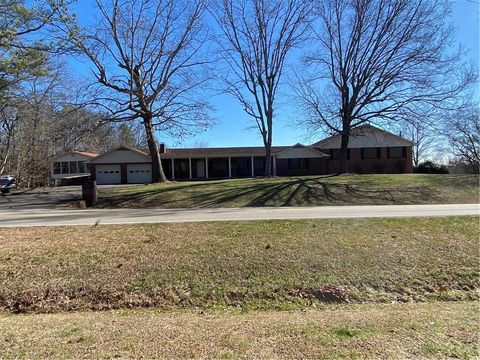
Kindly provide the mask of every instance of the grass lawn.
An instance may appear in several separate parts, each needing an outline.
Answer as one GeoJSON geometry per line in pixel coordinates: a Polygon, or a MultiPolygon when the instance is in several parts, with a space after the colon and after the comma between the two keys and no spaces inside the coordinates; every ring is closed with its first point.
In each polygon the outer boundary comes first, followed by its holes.
{"type": "Polygon", "coordinates": [[[262,179],[238,179],[202,182],[180,182],[176,183],[143,185],[119,188],[114,190],[106,189],[100,191],[98,207],[148,207],[171,208],[269,206],[355,205],[370,204],[418,204],[451,203],[477,203],[479,199],[479,175],[437,175],[415,174],[388,175],[360,175],[293,177],[262,179]]]}
{"type": "Polygon", "coordinates": [[[244,310],[300,309],[329,303],[378,303],[441,300],[478,300],[479,276],[479,217],[437,218],[218,222],[197,223],[29,228],[0,228],[0,310],[11,312],[42,312],[135,307],[224,309],[240,307],[244,310]]]}
{"type": "Polygon", "coordinates": [[[201,311],[165,312],[152,309],[118,310],[114,311],[24,315],[0,314],[0,352],[2,358],[175,358],[181,359],[190,358],[372,358],[380,359],[391,358],[401,359],[410,358],[478,358],[479,308],[476,302],[439,302],[441,303],[330,306],[324,309],[311,309],[304,311],[254,311],[244,314],[233,311],[201,311]]]}

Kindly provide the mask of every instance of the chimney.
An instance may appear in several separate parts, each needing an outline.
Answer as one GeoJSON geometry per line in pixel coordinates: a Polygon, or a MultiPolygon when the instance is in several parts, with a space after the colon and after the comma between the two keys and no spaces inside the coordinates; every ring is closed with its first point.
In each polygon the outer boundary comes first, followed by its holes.
{"type": "Polygon", "coordinates": [[[159,150],[160,154],[162,154],[166,153],[166,147],[164,143],[160,143],[159,150]]]}

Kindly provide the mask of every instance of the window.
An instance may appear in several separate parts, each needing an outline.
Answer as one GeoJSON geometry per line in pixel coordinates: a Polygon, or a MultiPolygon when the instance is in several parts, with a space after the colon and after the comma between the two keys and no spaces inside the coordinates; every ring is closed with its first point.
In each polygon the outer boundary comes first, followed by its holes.
{"type": "Polygon", "coordinates": [[[380,159],[381,157],[381,148],[377,147],[378,148],[362,148],[361,151],[361,158],[364,159],[380,159]]]}
{"type": "Polygon", "coordinates": [[[387,154],[388,158],[406,158],[406,147],[391,147],[387,148],[387,154]]]}
{"type": "Polygon", "coordinates": [[[61,170],[62,174],[69,174],[69,163],[67,162],[61,162],[61,170]]]}
{"type": "Polygon", "coordinates": [[[302,158],[298,159],[289,159],[288,162],[288,168],[289,170],[296,169],[309,169],[310,167],[310,162],[308,158],[302,158]]]}
{"type": "Polygon", "coordinates": [[[71,174],[75,174],[78,173],[77,164],[77,162],[75,161],[71,161],[69,162],[70,166],[70,172],[71,174]]]}
{"type": "MultiPolygon", "coordinates": [[[[332,160],[339,160],[341,157],[341,149],[330,149],[329,151],[332,160]]],[[[350,160],[350,149],[347,149],[347,160],[350,160]]]]}
{"type": "Polygon", "coordinates": [[[55,174],[59,174],[61,173],[61,169],[60,162],[54,162],[53,165],[53,173],[55,174]]]}
{"type": "Polygon", "coordinates": [[[86,166],[85,162],[81,161],[79,161],[78,164],[78,172],[81,173],[85,173],[86,171],[86,166]]]}

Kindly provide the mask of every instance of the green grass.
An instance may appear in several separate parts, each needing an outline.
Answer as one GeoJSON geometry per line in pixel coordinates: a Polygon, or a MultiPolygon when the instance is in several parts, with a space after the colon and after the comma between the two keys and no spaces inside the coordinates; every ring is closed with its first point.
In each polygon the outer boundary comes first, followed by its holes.
{"type": "Polygon", "coordinates": [[[423,204],[446,203],[479,203],[479,175],[447,175],[401,174],[399,175],[364,175],[322,176],[257,179],[238,179],[202,182],[182,182],[166,184],[156,184],[127,187],[113,190],[101,190],[99,198],[99,207],[146,207],[175,208],[270,206],[352,205],[375,204],[423,204]]]}
{"type": "Polygon", "coordinates": [[[387,359],[424,358],[435,359],[450,358],[471,359],[478,358],[479,308],[476,302],[439,302],[416,304],[373,304],[328,306],[323,309],[309,309],[305,311],[254,311],[244,314],[233,311],[183,311],[165,312],[151,309],[118,310],[114,311],[24,315],[0,314],[0,351],[2,359],[19,358],[166,358],[170,359],[203,358],[266,358],[270,359],[303,358],[313,359],[364,358],[387,359]]]}
{"type": "Polygon", "coordinates": [[[318,306],[329,302],[346,303],[369,302],[399,302],[441,300],[469,300],[478,298],[479,276],[479,229],[477,216],[440,218],[218,222],[175,224],[121,225],[39,228],[0,228],[0,309],[13,312],[46,312],[62,310],[103,309],[131,307],[191,308],[239,307],[245,311],[253,309],[288,309],[318,306]]]}

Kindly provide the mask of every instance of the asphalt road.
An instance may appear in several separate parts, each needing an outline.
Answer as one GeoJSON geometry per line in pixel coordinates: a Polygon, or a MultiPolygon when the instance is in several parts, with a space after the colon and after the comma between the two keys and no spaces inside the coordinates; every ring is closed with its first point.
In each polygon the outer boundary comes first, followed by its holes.
{"type": "Polygon", "coordinates": [[[0,208],[0,227],[56,226],[63,225],[125,224],[146,223],[212,221],[221,221],[234,220],[238,221],[251,220],[261,220],[278,219],[282,220],[295,219],[350,218],[403,217],[480,215],[480,204],[455,204],[453,205],[389,205],[367,206],[335,206],[313,207],[279,207],[275,208],[267,207],[250,208],[182,209],[90,209],[80,210],[58,209],[48,209],[8,210],[0,208]]]}

